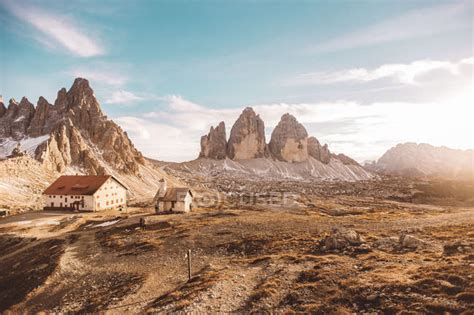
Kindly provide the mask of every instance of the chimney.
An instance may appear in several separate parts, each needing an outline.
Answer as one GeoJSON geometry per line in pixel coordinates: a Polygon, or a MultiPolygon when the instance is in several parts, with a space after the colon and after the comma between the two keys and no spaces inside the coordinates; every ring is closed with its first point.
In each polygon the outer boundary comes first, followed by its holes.
{"type": "Polygon", "coordinates": [[[167,190],[167,184],[165,179],[163,178],[159,181],[158,192],[158,196],[163,198],[167,190]]]}

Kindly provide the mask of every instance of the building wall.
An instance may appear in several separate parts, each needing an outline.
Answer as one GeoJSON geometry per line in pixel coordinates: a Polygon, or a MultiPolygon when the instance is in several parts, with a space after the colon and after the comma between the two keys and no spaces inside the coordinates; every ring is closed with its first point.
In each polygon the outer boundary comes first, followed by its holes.
{"type": "Polygon", "coordinates": [[[84,205],[80,204],[79,210],[84,211],[94,211],[94,207],[93,196],[89,195],[43,195],[44,207],[50,209],[77,209],[74,203],[76,202],[80,202],[84,199],[84,205]]]}
{"type": "Polygon", "coordinates": [[[126,208],[127,200],[127,190],[112,178],[110,178],[94,193],[95,211],[106,210],[106,209],[117,208],[121,206],[126,208]]]}
{"type": "Polygon", "coordinates": [[[180,201],[174,202],[174,208],[171,201],[159,201],[158,204],[158,211],[167,211],[171,210],[179,212],[188,212],[191,210],[192,198],[191,194],[188,192],[184,200],[185,201],[180,201]]]}
{"type": "Polygon", "coordinates": [[[43,195],[44,207],[46,209],[77,209],[72,205],[76,201],[80,201],[84,198],[84,206],[79,207],[79,211],[97,211],[121,207],[125,208],[127,203],[127,190],[112,178],[110,178],[98,189],[94,195],[43,195]]]}

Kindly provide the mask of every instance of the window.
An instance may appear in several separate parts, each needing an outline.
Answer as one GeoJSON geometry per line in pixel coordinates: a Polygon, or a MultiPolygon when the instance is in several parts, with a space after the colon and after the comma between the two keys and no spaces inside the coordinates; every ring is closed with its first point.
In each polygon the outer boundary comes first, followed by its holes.
{"type": "Polygon", "coordinates": [[[51,207],[54,207],[54,202],[51,202],[51,207]]]}
{"type": "Polygon", "coordinates": [[[121,197],[120,202],[123,202],[123,198],[122,199],[121,197]]]}
{"type": "Polygon", "coordinates": [[[67,198],[66,196],[65,201],[67,204],[67,198]]]}
{"type": "Polygon", "coordinates": [[[100,202],[97,203],[97,208],[100,208],[100,202]]]}
{"type": "Polygon", "coordinates": [[[106,203],[107,207],[109,204],[108,200],[106,203]]]}

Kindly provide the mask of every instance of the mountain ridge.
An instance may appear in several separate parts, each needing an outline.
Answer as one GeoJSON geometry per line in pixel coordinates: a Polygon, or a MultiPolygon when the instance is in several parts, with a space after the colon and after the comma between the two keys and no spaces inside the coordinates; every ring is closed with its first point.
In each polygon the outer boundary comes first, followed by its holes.
{"type": "Polygon", "coordinates": [[[428,176],[441,177],[453,179],[474,179],[474,150],[470,149],[464,150],[454,149],[444,146],[435,146],[425,143],[404,142],[406,143],[400,143],[386,151],[376,162],[366,164],[364,167],[369,170],[385,174],[417,177],[428,176]]]}

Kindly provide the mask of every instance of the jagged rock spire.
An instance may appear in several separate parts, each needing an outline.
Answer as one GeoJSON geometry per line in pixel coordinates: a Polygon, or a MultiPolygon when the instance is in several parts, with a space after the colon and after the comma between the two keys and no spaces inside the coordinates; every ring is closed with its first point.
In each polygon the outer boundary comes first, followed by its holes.
{"type": "Polygon", "coordinates": [[[216,128],[211,127],[208,135],[201,136],[201,149],[199,157],[215,159],[225,159],[226,157],[227,143],[226,138],[225,123],[221,121],[216,128]]]}
{"type": "Polygon", "coordinates": [[[307,142],[308,134],[304,126],[297,121],[295,117],[287,113],[282,116],[280,121],[273,131],[271,137],[268,147],[273,156],[279,160],[290,162],[297,162],[306,161],[308,158],[307,142]]]}
{"type": "Polygon", "coordinates": [[[227,154],[229,158],[238,160],[241,159],[246,159],[261,158],[265,156],[266,149],[265,132],[264,122],[255,112],[251,107],[246,107],[232,127],[227,147],[227,154]]]}

